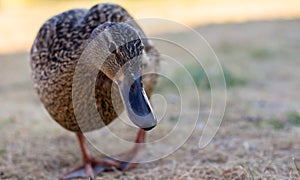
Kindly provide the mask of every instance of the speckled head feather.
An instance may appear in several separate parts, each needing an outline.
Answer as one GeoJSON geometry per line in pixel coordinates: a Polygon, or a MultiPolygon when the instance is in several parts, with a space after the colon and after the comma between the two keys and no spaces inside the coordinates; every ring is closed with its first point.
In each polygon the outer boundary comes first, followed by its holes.
{"type": "MultiPolygon", "coordinates": [[[[104,61],[98,60],[101,64],[99,69],[103,72],[112,80],[116,80],[116,76],[117,72],[121,73],[123,78],[124,75],[136,74],[139,76],[142,74],[137,74],[137,71],[142,69],[142,60],[141,56],[143,52],[143,46],[142,41],[138,33],[134,28],[127,24],[122,22],[107,22],[95,28],[91,35],[90,41],[100,41],[94,44],[102,44],[94,50],[101,51],[95,54],[101,53],[104,54],[108,54],[104,61]]],[[[93,57],[96,59],[98,57],[93,57]]]]}

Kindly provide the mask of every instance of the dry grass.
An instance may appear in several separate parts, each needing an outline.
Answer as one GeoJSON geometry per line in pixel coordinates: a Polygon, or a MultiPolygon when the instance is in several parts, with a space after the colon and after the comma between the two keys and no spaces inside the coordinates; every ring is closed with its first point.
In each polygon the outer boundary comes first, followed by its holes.
{"type": "MultiPolygon", "coordinates": [[[[238,24],[210,25],[197,28],[207,39],[215,50],[223,65],[237,76],[246,79],[246,83],[229,89],[227,108],[222,126],[213,140],[205,149],[198,149],[198,143],[202,130],[201,122],[197,127],[195,131],[189,139],[178,151],[167,157],[154,162],[139,165],[136,169],[126,172],[115,171],[101,174],[97,179],[249,179],[299,179],[300,155],[300,127],[288,120],[292,117],[289,112],[296,112],[300,108],[298,88],[300,76],[298,72],[299,62],[300,37],[299,33],[300,21],[296,20],[286,21],[254,22],[238,24]],[[284,128],[276,128],[268,122],[272,119],[276,119],[284,124],[284,128]]],[[[28,53],[2,55],[0,63],[0,129],[1,133],[0,146],[0,179],[55,179],[72,167],[81,163],[81,155],[74,135],[62,129],[46,114],[32,89],[28,60],[28,53]]],[[[203,101],[204,112],[209,108],[208,92],[205,88],[200,90],[203,101]]],[[[183,31],[174,35],[188,37],[183,31]]],[[[120,132],[125,136],[133,136],[130,132],[120,132]]]]}

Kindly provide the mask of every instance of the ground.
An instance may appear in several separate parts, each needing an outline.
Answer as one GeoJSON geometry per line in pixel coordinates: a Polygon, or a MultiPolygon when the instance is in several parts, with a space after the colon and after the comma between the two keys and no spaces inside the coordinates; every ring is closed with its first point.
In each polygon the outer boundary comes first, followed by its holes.
{"type": "MultiPolygon", "coordinates": [[[[203,130],[203,122],[199,122],[193,133],[184,145],[174,153],[157,161],[141,164],[134,169],[127,172],[116,171],[102,173],[97,179],[223,179],[300,179],[300,173],[300,138],[299,93],[296,89],[300,89],[298,68],[300,64],[299,58],[300,40],[300,20],[274,20],[232,24],[207,25],[194,28],[205,37],[215,51],[223,66],[228,71],[233,82],[228,80],[226,111],[220,128],[213,140],[203,150],[197,146],[203,130]]],[[[28,52],[1,55],[0,68],[0,129],[1,133],[0,146],[0,179],[55,179],[68,170],[81,163],[81,154],[74,134],[67,131],[54,122],[43,108],[33,89],[30,77],[29,56],[28,52]]],[[[164,135],[164,130],[173,126],[177,119],[167,114],[165,118],[167,122],[162,126],[158,125],[158,130],[151,133],[148,139],[164,135]]],[[[210,91],[200,85],[198,91],[203,99],[203,107],[200,111],[205,114],[210,105],[207,97],[210,91]]],[[[120,136],[130,139],[134,137],[133,133],[120,129],[120,136]]],[[[179,38],[190,36],[184,32],[170,34],[179,38]]],[[[185,93],[183,98],[194,99],[193,94],[185,93]]],[[[164,84],[160,84],[160,91],[167,90],[164,84]]],[[[197,118],[188,115],[181,120],[197,118]]],[[[114,148],[114,142],[110,142],[109,147],[114,148]]],[[[192,111],[194,107],[192,103],[189,106],[192,111]]],[[[191,46],[196,45],[190,40],[191,46]]],[[[190,91],[188,86],[185,91],[190,91]]],[[[119,123],[115,122],[112,127],[119,123]]]]}

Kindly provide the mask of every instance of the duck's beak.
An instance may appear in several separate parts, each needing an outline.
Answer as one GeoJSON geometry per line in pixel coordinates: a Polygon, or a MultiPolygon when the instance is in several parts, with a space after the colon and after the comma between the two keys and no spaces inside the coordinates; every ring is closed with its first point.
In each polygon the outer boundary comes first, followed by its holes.
{"type": "Polygon", "coordinates": [[[126,110],[129,117],[132,122],[139,127],[147,131],[150,130],[156,126],[157,122],[157,120],[154,114],[149,101],[142,84],[142,78],[140,77],[136,79],[135,79],[131,76],[127,76],[119,83],[119,87],[121,96],[126,110]]]}

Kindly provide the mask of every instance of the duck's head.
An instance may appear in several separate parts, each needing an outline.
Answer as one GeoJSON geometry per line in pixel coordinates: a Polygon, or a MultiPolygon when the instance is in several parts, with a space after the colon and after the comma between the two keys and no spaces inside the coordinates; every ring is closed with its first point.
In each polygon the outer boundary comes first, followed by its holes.
{"type": "Polygon", "coordinates": [[[145,92],[142,81],[142,56],[144,47],[140,37],[135,29],[126,23],[118,23],[108,22],[101,25],[93,32],[92,36],[100,37],[100,39],[102,50],[105,49],[108,54],[101,66],[100,70],[113,81],[116,83],[119,88],[121,98],[128,116],[133,123],[144,130],[149,130],[156,126],[157,122],[156,117],[152,109],[148,98],[145,92]]]}

